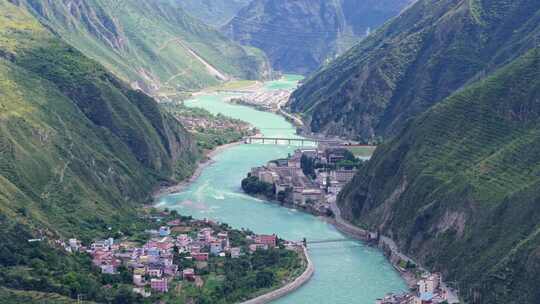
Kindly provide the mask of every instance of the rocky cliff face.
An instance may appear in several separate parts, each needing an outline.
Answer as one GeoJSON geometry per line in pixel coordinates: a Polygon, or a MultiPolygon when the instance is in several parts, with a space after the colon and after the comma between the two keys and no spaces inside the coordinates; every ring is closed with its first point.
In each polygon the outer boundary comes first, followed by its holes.
{"type": "Polygon", "coordinates": [[[345,216],[351,221],[377,229],[394,238],[402,249],[419,260],[422,264],[435,271],[442,271],[448,281],[456,283],[467,303],[540,303],[540,293],[536,287],[540,283],[540,49],[536,48],[498,71],[494,75],[451,96],[410,122],[393,140],[379,147],[374,156],[339,196],[339,204],[345,216]]]}
{"type": "Polygon", "coordinates": [[[256,47],[264,51],[270,59],[274,68],[284,72],[307,74],[317,69],[327,61],[342,53],[365,36],[369,31],[373,30],[398,13],[410,1],[404,0],[366,1],[340,0],[327,1],[319,0],[297,0],[293,1],[279,0],[255,0],[239,12],[236,17],[223,27],[223,31],[229,37],[242,44],[256,47]]]}
{"type": "Polygon", "coordinates": [[[14,3],[29,10],[46,26],[89,57],[101,63],[124,80],[152,95],[162,95],[173,94],[178,91],[195,90],[218,83],[229,78],[262,79],[270,76],[269,65],[263,53],[255,49],[241,46],[225,37],[213,28],[188,15],[176,1],[170,0],[159,1],[141,0],[114,1],[48,0],[9,0],[14,3]],[[216,77],[214,70],[219,71],[224,77],[216,77]]]}
{"type": "Polygon", "coordinates": [[[293,95],[290,103],[292,110],[302,113],[313,131],[354,138],[366,141],[393,136],[403,128],[404,123],[468,84],[484,77],[528,50],[534,45],[540,30],[538,13],[540,8],[538,1],[528,0],[513,1],[505,0],[473,0],[461,1],[453,0],[435,1],[419,0],[403,13],[312,77],[293,95]]]}

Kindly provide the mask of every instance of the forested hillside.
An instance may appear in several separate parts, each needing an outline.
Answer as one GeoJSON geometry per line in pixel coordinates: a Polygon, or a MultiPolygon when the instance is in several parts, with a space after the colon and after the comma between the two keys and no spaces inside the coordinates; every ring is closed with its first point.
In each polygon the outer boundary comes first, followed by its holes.
{"type": "Polygon", "coordinates": [[[479,82],[446,99],[410,123],[391,141],[379,147],[374,156],[340,195],[339,202],[345,216],[355,223],[379,230],[395,239],[403,250],[415,257],[424,265],[435,271],[442,271],[446,281],[456,283],[467,303],[540,303],[540,163],[540,48],[536,48],[485,80],[479,82]]]}
{"type": "Polygon", "coordinates": [[[523,54],[537,43],[540,36],[540,2],[536,0],[419,0],[398,17],[392,20],[330,65],[306,81],[304,85],[292,95],[290,105],[292,110],[301,113],[313,131],[370,141],[391,137],[399,132],[407,120],[416,116],[463,87],[490,74],[505,64],[523,54]]]}
{"type": "Polygon", "coordinates": [[[223,29],[228,36],[244,45],[254,46],[262,50],[267,54],[275,69],[284,72],[306,74],[312,72],[328,61],[347,50],[373,30],[398,13],[411,1],[407,0],[370,0],[366,1],[348,0],[329,1],[325,0],[254,0],[240,11],[223,29]]]}
{"type": "Polygon", "coordinates": [[[121,1],[103,0],[74,1],[70,0],[51,1],[47,0],[9,0],[28,8],[41,22],[69,43],[91,58],[96,60],[134,87],[154,95],[174,94],[178,91],[195,90],[233,78],[260,79],[269,76],[269,67],[263,53],[255,49],[241,46],[231,41],[211,27],[188,15],[175,0],[125,0],[121,1]]]}
{"type": "Polygon", "coordinates": [[[107,231],[129,230],[136,207],[147,201],[152,190],[161,184],[177,181],[190,175],[197,159],[196,148],[191,138],[175,118],[161,112],[153,99],[138,91],[134,91],[98,64],[52,34],[27,12],[5,0],[0,0],[0,228],[2,239],[0,245],[0,295],[27,302],[34,296],[50,302],[67,300],[62,297],[48,294],[55,293],[73,297],[83,289],[105,302],[107,290],[100,290],[96,276],[89,274],[90,262],[88,258],[68,256],[49,247],[47,240],[74,237],[85,240],[102,235],[107,231]],[[3,287],[44,292],[19,294],[3,287]],[[44,242],[29,243],[30,238],[46,238],[44,242]]]}

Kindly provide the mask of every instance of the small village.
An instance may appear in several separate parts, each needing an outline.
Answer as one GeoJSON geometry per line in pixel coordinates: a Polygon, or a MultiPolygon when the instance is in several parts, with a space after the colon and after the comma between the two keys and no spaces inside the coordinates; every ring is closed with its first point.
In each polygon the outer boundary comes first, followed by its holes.
{"type": "Polygon", "coordinates": [[[442,277],[439,273],[432,273],[434,274],[425,273],[417,283],[416,291],[398,295],[390,294],[381,299],[376,300],[375,304],[444,304],[459,303],[453,296],[448,293],[448,289],[443,286],[442,277]]]}
{"type": "Polygon", "coordinates": [[[291,90],[273,90],[271,91],[256,91],[246,95],[229,99],[229,103],[251,106],[255,108],[263,111],[274,112],[278,112],[280,108],[284,103],[288,101],[292,92],[291,90]]]}
{"type": "Polygon", "coordinates": [[[341,190],[354,176],[362,160],[358,159],[349,151],[348,147],[337,141],[321,143],[316,147],[299,149],[287,158],[270,161],[264,166],[252,168],[250,173],[243,183],[243,190],[250,194],[262,194],[273,200],[319,215],[331,215],[331,203],[335,201],[337,195],[341,190]],[[253,188],[253,183],[260,186],[253,188]],[[263,193],[257,193],[264,189],[263,193]]]}
{"type": "Polygon", "coordinates": [[[282,241],[275,235],[257,235],[250,232],[233,230],[224,225],[208,220],[197,220],[189,218],[176,218],[171,220],[169,211],[162,211],[159,216],[153,215],[145,218],[160,225],[158,229],[149,229],[143,232],[148,236],[148,240],[141,245],[129,239],[117,240],[111,238],[95,241],[86,247],[80,241],[74,238],[70,239],[66,242],[59,240],[55,242],[69,253],[84,253],[91,256],[93,265],[103,274],[114,275],[119,275],[121,271],[128,271],[132,279],[133,292],[144,298],[148,298],[154,294],[164,294],[174,289],[178,291],[182,283],[191,285],[200,289],[205,285],[204,276],[216,271],[209,268],[211,263],[216,262],[223,265],[226,260],[237,260],[244,259],[259,251],[282,250],[293,252],[302,252],[301,244],[282,241]]]}
{"type": "Polygon", "coordinates": [[[253,126],[246,122],[221,115],[214,115],[209,112],[199,109],[186,107],[181,103],[169,103],[162,105],[168,109],[175,116],[190,133],[198,133],[210,130],[222,130],[220,131],[228,130],[237,132],[244,135],[255,135],[258,131],[253,126]]]}

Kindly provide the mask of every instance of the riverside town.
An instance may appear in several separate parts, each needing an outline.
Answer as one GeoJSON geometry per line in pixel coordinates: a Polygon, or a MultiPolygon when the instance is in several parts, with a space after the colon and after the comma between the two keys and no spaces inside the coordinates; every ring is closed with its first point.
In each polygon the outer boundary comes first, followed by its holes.
{"type": "Polygon", "coordinates": [[[148,207],[140,219],[149,228],[130,237],[110,238],[95,241],[86,245],[74,238],[65,241],[59,240],[54,241],[55,245],[60,247],[70,254],[86,254],[91,257],[93,266],[104,275],[122,278],[124,284],[132,285],[132,291],[140,297],[156,300],[189,298],[201,290],[212,284],[211,280],[235,279],[239,281],[247,278],[235,278],[233,269],[237,265],[251,264],[253,270],[246,273],[254,282],[250,281],[252,291],[244,293],[241,298],[249,298],[255,290],[277,287],[292,278],[293,273],[301,272],[304,267],[303,244],[281,240],[277,235],[260,235],[247,231],[233,230],[226,225],[209,220],[199,220],[180,216],[174,211],[159,211],[148,207]]]}
{"type": "Polygon", "coordinates": [[[352,179],[364,161],[356,157],[351,151],[351,147],[370,148],[370,146],[356,146],[343,144],[339,141],[328,141],[330,142],[319,143],[317,147],[297,149],[294,153],[287,158],[269,161],[265,166],[252,168],[250,173],[242,182],[242,187],[247,194],[262,195],[272,200],[276,200],[285,205],[294,207],[318,215],[332,215],[331,204],[344,186],[352,179]]]}

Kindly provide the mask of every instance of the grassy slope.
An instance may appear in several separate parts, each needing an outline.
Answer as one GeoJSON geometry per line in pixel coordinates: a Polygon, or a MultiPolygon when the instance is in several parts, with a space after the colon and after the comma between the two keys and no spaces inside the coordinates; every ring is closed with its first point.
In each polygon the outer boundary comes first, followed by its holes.
{"type": "Polygon", "coordinates": [[[537,288],[540,283],[540,136],[540,48],[530,52],[495,75],[447,99],[414,121],[392,141],[378,149],[365,170],[345,189],[340,198],[341,207],[351,220],[382,229],[397,239],[403,249],[417,257],[430,268],[444,271],[449,281],[457,281],[464,296],[472,303],[536,303],[540,301],[540,293],[537,288]]]}
{"type": "Polygon", "coordinates": [[[203,21],[208,24],[217,28],[225,24],[233,18],[240,9],[246,6],[250,3],[250,0],[171,0],[175,1],[181,5],[187,13],[203,21]]]}
{"type": "Polygon", "coordinates": [[[185,177],[191,173],[197,157],[195,144],[179,123],[169,115],[161,113],[154,100],[143,94],[131,90],[97,63],[91,60],[50,33],[28,13],[4,0],[0,0],[0,231],[2,238],[0,247],[0,302],[55,303],[71,302],[65,296],[75,298],[83,292],[85,301],[91,299],[103,303],[118,302],[131,303],[132,292],[124,288],[101,288],[111,280],[92,269],[90,258],[85,255],[68,255],[64,251],[53,248],[47,240],[75,237],[85,241],[119,231],[130,232],[134,226],[135,208],[147,199],[150,191],[159,184],[185,177]],[[28,238],[47,237],[43,242],[27,242],[28,238]]]}
{"type": "Polygon", "coordinates": [[[213,29],[186,14],[179,5],[167,0],[153,1],[145,0],[141,1],[129,0],[120,2],[108,0],[95,0],[79,2],[36,0],[16,0],[26,6],[45,24],[54,30],[64,39],[90,57],[100,62],[118,76],[139,86],[149,92],[154,93],[159,90],[194,90],[218,83],[217,79],[208,72],[202,63],[195,59],[186,48],[187,46],[223,73],[240,78],[261,78],[265,68],[264,57],[260,52],[242,47],[230,41],[213,29]],[[181,39],[183,45],[173,39],[181,39]]]}
{"type": "Polygon", "coordinates": [[[77,301],[73,299],[55,294],[46,293],[38,292],[28,292],[16,290],[9,289],[0,287],[0,304],[23,303],[29,303],[52,304],[70,304],[77,303],[77,301]]]}
{"type": "Polygon", "coordinates": [[[293,96],[292,109],[305,115],[313,130],[358,138],[366,141],[374,138],[395,135],[409,118],[414,117],[467,84],[484,77],[506,63],[524,53],[534,45],[535,37],[540,37],[540,2],[533,0],[468,0],[464,1],[450,0],[434,1],[420,0],[398,17],[393,19],[350,51],[309,79],[293,96]]]}
{"type": "Polygon", "coordinates": [[[185,177],[189,174],[195,158],[195,148],[189,136],[174,119],[161,113],[154,101],[147,96],[129,89],[96,63],[53,36],[29,15],[3,0],[0,4],[0,88],[0,119],[0,206],[2,213],[11,215],[23,222],[42,227],[54,232],[94,234],[108,224],[118,223],[118,217],[131,214],[134,206],[144,200],[157,183],[185,177]]]}

